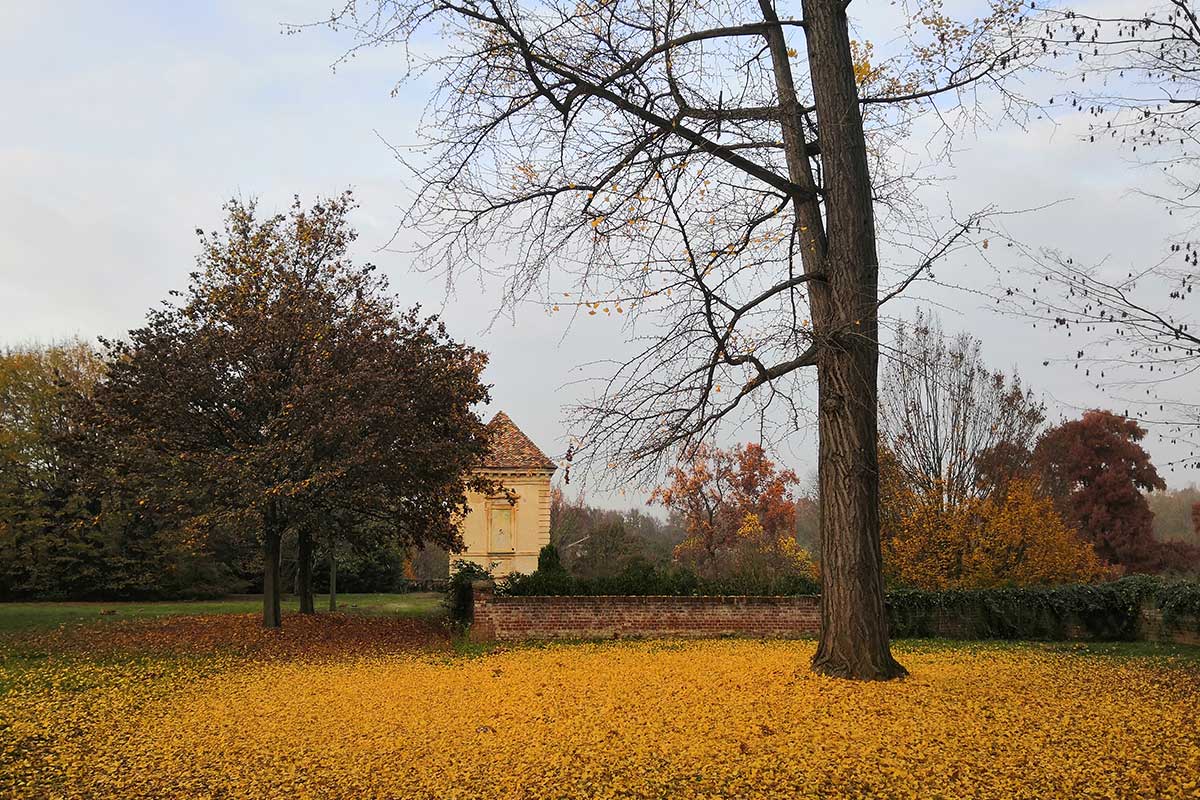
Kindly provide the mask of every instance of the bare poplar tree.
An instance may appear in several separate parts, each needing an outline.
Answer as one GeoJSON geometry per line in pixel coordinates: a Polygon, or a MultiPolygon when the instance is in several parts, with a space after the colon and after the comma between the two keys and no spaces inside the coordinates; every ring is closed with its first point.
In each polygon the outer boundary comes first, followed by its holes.
{"type": "Polygon", "coordinates": [[[417,178],[416,200],[402,226],[422,232],[421,264],[454,278],[466,268],[503,269],[508,305],[535,299],[564,314],[624,318],[634,355],[615,361],[598,397],[576,409],[580,451],[625,478],[646,480],[668,460],[702,442],[720,423],[782,406],[791,424],[803,414],[803,374],[816,372],[823,571],[822,633],[813,668],[832,675],[881,680],[905,673],[889,652],[880,563],[877,457],[878,308],[912,283],[972,229],[972,219],[934,236],[920,259],[880,274],[875,207],[904,216],[913,186],[888,158],[921,110],[962,108],[1031,58],[1018,1],[993,0],[984,16],[965,24],[948,18],[936,2],[901,5],[896,54],[876,57],[870,44],[852,37],[847,0],[736,2],[732,0],[410,0],[361,0],[330,19],[332,26],[353,29],[359,48],[395,44],[408,57],[408,77],[433,77],[438,87],[422,126],[424,148],[395,150],[417,178]]]}
{"type": "Polygon", "coordinates": [[[880,421],[882,442],[892,450],[904,480],[927,495],[940,495],[950,507],[987,491],[982,476],[987,459],[1001,452],[1029,453],[1045,420],[1044,408],[1022,384],[1019,375],[1010,376],[988,368],[981,358],[981,341],[965,334],[946,338],[936,320],[920,315],[911,325],[901,325],[892,346],[893,356],[885,366],[881,388],[880,421]]]}

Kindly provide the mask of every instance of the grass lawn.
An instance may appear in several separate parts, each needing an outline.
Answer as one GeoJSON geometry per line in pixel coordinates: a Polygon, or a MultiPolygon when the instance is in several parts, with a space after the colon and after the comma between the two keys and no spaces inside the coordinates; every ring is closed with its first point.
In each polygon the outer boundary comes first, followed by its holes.
{"type": "MultiPolygon", "coordinates": [[[[0,603],[0,633],[30,631],[80,623],[108,622],[181,615],[211,615],[260,613],[262,605],[261,597],[246,595],[216,600],[148,602],[56,602],[0,603]]],[[[360,614],[389,614],[411,616],[437,616],[444,613],[440,603],[443,595],[433,593],[410,593],[406,594],[338,594],[339,611],[360,614]]],[[[284,612],[298,611],[298,600],[293,596],[284,597],[284,612]]],[[[316,606],[319,613],[328,607],[328,595],[316,595],[316,606]]]]}
{"type": "Polygon", "coordinates": [[[0,797],[491,798],[1077,798],[1200,798],[1200,653],[1194,648],[1139,644],[899,642],[895,648],[911,677],[886,684],[851,683],[815,676],[806,667],[814,642],[741,640],[604,642],[456,649],[445,625],[424,616],[375,613],[286,617],[282,631],[263,631],[252,614],[171,617],[6,634],[0,642],[40,648],[40,655],[0,660],[0,797]]]}

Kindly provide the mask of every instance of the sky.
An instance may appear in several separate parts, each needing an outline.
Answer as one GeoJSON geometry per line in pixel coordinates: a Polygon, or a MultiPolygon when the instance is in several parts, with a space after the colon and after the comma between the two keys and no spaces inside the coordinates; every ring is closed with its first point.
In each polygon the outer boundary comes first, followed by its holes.
{"type": "MultiPolygon", "coordinates": [[[[388,249],[407,190],[386,143],[412,141],[431,87],[418,81],[391,95],[399,74],[396,51],[373,50],[332,68],[351,43],[346,35],[319,29],[283,36],[281,23],[318,21],[329,13],[329,2],[113,2],[6,3],[0,33],[0,96],[5,101],[0,136],[0,345],[121,335],[188,278],[197,251],[195,229],[220,227],[222,204],[231,197],[257,198],[264,209],[285,209],[294,193],[306,199],[352,187],[360,204],[352,219],[361,234],[354,256],[379,265],[403,300],[442,314],[454,336],[489,352],[493,401],[484,416],[503,408],[547,453],[559,458],[568,446],[563,407],[581,396],[585,366],[614,351],[614,329],[521,307],[512,318],[497,318],[497,286],[489,280],[461,282],[450,295],[439,278],[413,272],[409,255],[388,249]]],[[[1033,247],[1050,246],[1122,269],[1157,253],[1175,229],[1156,204],[1130,191],[1146,179],[1117,148],[1081,145],[1082,118],[1033,119],[1025,130],[1009,125],[961,138],[936,198],[962,212],[990,205],[1008,209],[1049,208],[1008,220],[1009,233],[1033,247]]],[[[1052,419],[1095,405],[1112,405],[1058,363],[1043,368],[1042,360],[1067,356],[1071,342],[992,312],[990,302],[968,294],[926,291],[899,309],[904,315],[934,303],[946,330],[965,330],[984,339],[983,355],[994,368],[1015,369],[1050,405],[1052,419]]],[[[780,459],[804,475],[815,469],[815,434],[802,430],[780,449],[780,459]]],[[[938,267],[942,278],[969,284],[986,274],[966,257],[938,267]]],[[[644,492],[616,490],[593,495],[600,504],[623,507],[644,501],[644,492]]],[[[1062,89],[1044,75],[1022,88],[1041,99],[1062,89]]],[[[1164,475],[1173,487],[1197,481],[1197,474],[1178,471],[1164,475]]],[[[1154,458],[1168,461],[1177,451],[1151,439],[1154,458]]]]}

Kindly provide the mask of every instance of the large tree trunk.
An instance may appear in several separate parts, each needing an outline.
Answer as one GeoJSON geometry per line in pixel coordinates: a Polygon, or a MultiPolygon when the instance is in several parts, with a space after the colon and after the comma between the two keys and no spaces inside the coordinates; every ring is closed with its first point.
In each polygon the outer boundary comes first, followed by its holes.
{"type": "Polygon", "coordinates": [[[879,530],[876,425],[873,413],[875,353],[862,346],[826,355],[819,367],[818,384],[821,397],[819,462],[822,592],[822,631],[813,666],[817,671],[841,677],[864,679],[887,679],[904,675],[906,670],[891,657],[883,592],[879,530]]]}
{"type": "Polygon", "coordinates": [[[264,569],[263,592],[263,626],[267,628],[279,628],[281,624],[281,604],[280,600],[281,586],[280,563],[282,534],[284,527],[283,520],[276,509],[271,508],[265,513],[264,526],[264,569]]]}
{"type": "Polygon", "coordinates": [[[312,560],[313,548],[311,531],[305,526],[301,526],[297,533],[297,594],[299,598],[300,612],[306,614],[315,614],[312,577],[312,560]]]}
{"type": "Polygon", "coordinates": [[[821,345],[818,361],[819,471],[822,580],[822,632],[812,667],[825,674],[858,679],[889,679],[906,673],[890,654],[883,589],[879,527],[879,483],[877,447],[878,271],[871,182],[843,0],[804,0],[805,31],[819,131],[824,183],[826,244],[823,268],[827,280],[812,292],[814,329],[821,345]]]}

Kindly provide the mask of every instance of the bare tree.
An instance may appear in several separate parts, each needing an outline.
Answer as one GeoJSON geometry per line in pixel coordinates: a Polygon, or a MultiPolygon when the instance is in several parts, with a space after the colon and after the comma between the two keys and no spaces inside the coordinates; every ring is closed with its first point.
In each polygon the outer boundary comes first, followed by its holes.
{"type": "Polygon", "coordinates": [[[1003,289],[1009,311],[1052,323],[1052,328],[1072,338],[1070,359],[1087,382],[1109,394],[1129,416],[1157,431],[1161,438],[1184,447],[1187,454],[1171,463],[1200,467],[1200,403],[1196,399],[1197,376],[1200,372],[1200,332],[1197,328],[1195,283],[1200,272],[1200,246],[1194,238],[1200,193],[1200,7],[1192,0],[1157,0],[1111,16],[1067,9],[1047,16],[1040,31],[1040,45],[1050,56],[1068,61],[1075,88],[1054,101],[1093,118],[1084,137],[1090,145],[1114,144],[1147,172],[1135,191],[1160,203],[1165,214],[1181,219],[1178,241],[1146,244],[1146,262],[1129,269],[1116,269],[1104,263],[1086,263],[1056,250],[1028,254],[1027,267],[1017,271],[1019,279],[1003,289]]]}
{"type": "Polygon", "coordinates": [[[1163,202],[1173,213],[1200,213],[1200,62],[1200,6],[1193,0],[1152,0],[1134,4],[1122,13],[1107,15],[1067,9],[1045,17],[1042,46],[1054,56],[1076,64],[1074,76],[1079,78],[1078,89],[1068,91],[1059,101],[1094,118],[1087,135],[1089,142],[1114,140],[1142,165],[1163,173],[1168,191],[1139,188],[1144,193],[1163,202]]]}
{"type": "Polygon", "coordinates": [[[1008,287],[1005,300],[1010,312],[1048,322],[1051,328],[1072,338],[1071,351],[1065,358],[1087,383],[1110,396],[1126,416],[1158,431],[1160,438],[1183,448],[1185,453],[1164,466],[1189,465],[1200,469],[1200,402],[1195,398],[1200,372],[1200,330],[1194,329],[1196,298],[1192,290],[1197,273],[1193,265],[1178,269],[1163,261],[1115,276],[1102,265],[1082,266],[1074,258],[1058,252],[1045,251],[1032,257],[1030,270],[1036,273],[1032,288],[1008,287]]]}
{"type": "Polygon", "coordinates": [[[920,260],[880,275],[875,205],[904,214],[912,187],[889,157],[921,110],[954,111],[1031,59],[1019,1],[994,0],[985,16],[966,25],[948,18],[935,2],[902,6],[895,55],[875,57],[870,44],[852,38],[846,0],[805,0],[787,11],[773,1],[692,0],[580,2],[573,0],[362,0],[332,18],[331,25],[352,28],[361,47],[394,44],[404,48],[411,76],[434,73],[439,87],[423,123],[424,147],[396,152],[417,178],[416,200],[402,225],[423,232],[421,263],[454,279],[465,268],[503,264],[507,305],[539,298],[552,312],[625,318],[633,355],[613,361],[599,396],[576,410],[581,451],[623,477],[647,481],[664,463],[704,441],[724,421],[757,416],[780,404],[791,428],[801,420],[806,367],[816,371],[823,570],[822,633],[813,668],[832,675],[880,680],[905,673],[889,652],[880,563],[876,421],[879,306],[904,290],[971,230],[971,219],[936,236],[920,260]],[[439,32],[446,48],[431,55],[427,32],[439,32]]]}
{"type": "Polygon", "coordinates": [[[881,440],[894,454],[904,480],[927,495],[940,496],[951,507],[970,497],[987,494],[981,471],[989,458],[1002,451],[1025,452],[1031,451],[1045,418],[1044,408],[1022,384],[1019,375],[1008,376],[988,368],[980,355],[981,342],[965,333],[948,339],[936,320],[919,315],[913,324],[899,327],[891,358],[884,369],[880,408],[881,440]]]}

